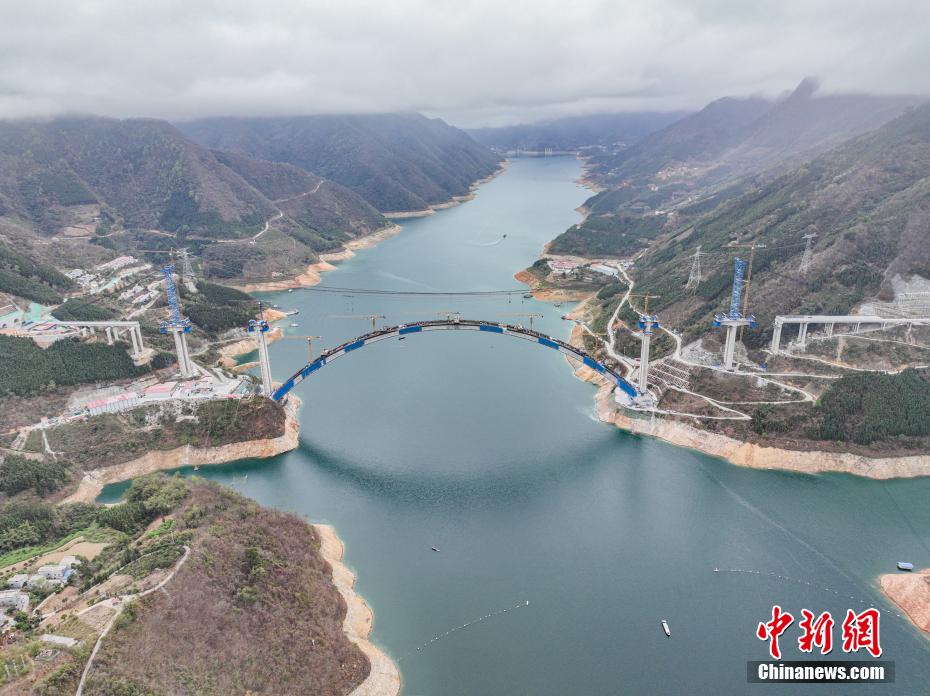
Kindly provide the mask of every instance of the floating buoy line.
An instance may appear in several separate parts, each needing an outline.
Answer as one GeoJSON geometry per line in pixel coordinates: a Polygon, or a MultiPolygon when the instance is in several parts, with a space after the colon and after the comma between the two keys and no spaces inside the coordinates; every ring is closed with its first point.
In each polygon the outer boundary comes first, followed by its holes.
{"type": "Polygon", "coordinates": [[[524,600],[519,603],[509,607],[492,612],[444,632],[435,636],[402,657],[397,661],[401,661],[407,657],[415,653],[423,650],[434,643],[454,633],[486,620],[496,617],[517,609],[530,606],[529,600],[524,600]]]}
{"type": "MultiPolygon", "coordinates": [[[[712,572],[719,573],[728,573],[752,575],[771,578],[806,586],[834,594],[841,599],[847,597],[836,589],[818,585],[805,580],[779,574],[774,572],[749,569],[727,568],[719,568],[715,567],[712,572]]],[[[849,599],[862,605],[873,606],[875,602],[869,602],[849,594],[849,599]]],[[[892,614],[903,620],[902,614],[892,611],[886,611],[885,614],[892,614]]]]}

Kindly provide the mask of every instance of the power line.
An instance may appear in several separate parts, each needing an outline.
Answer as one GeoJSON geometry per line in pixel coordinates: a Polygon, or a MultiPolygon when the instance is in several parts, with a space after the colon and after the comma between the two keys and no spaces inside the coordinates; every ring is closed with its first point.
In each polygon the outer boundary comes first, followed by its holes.
{"type": "Polygon", "coordinates": [[[527,288],[480,291],[416,291],[394,290],[384,290],[327,286],[310,286],[301,289],[305,291],[321,293],[330,293],[360,295],[387,295],[410,296],[441,296],[445,297],[456,296],[469,296],[486,297],[530,294],[527,288]]]}

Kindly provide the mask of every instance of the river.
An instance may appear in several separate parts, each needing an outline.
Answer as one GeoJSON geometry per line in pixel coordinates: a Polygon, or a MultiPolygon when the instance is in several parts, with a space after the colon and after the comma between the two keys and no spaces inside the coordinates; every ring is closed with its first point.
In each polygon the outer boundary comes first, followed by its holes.
{"type": "MultiPolygon", "coordinates": [[[[881,693],[926,693],[930,682],[930,644],[882,598],[874,579],[900,559],[928,565],[930,479],[880,482],[839,475],[811,475],[751,470],[598,423],[593,414],[594,387],[574,378],[563,357],[525,342],[479,332],[435,332],[359,349],[317,373],[295,391],[302,398],[300,449],[274,459],[203,468],[198,474],[235,486],[259,502],[333,524],[346,545],[346,561],[358,574],[358,589],[376,612],[372,638],[399,662],[406,696],[624,694],[843,693],[841,686],[747,686],[746,661],[767,659],[767,646],[755,637],[756,624],[770,617],[773,602],[799,617],[801,607],[838,616],[835,642],[846,608],[880,607],[883,658],[896,661],[896,684],[880,687],[881,693]],[[671,640],[659,628],[662,617],[671,625],[671,640]]],[[[515,159],[505,173],[480,188],[474,200],[428,217],[404,221],[403,233],[355,256],[324,276],[324,286],[425,291],[490,290],[517,286],[511,275],[534,261],[544,244],[580,217],[574,210],[590,193],[575,183],[581,168],[573,158],[515,159]]],[[[337,315],[384,314],[391,325],[460,310],[467,317],[527,323],[510,313],[540,312],[535,327],[566,339],[571,325],[559,318],[567,309],[532,300],[494,298],[469,301],[299,292],[265,295],[285,309],[301,309],[293,334],[320,334],[327,348],[370,329],[370,323],[337,315]]],[[[283,380],[305,360],[306,346],[294,339],[271,345],[274,377],[283,380]]],[[[786,658],[797,658],[797,623],[781,639],[786,658]]],[[[115,500],[125,486],[106,489],[101,499],[115,500]]]]}

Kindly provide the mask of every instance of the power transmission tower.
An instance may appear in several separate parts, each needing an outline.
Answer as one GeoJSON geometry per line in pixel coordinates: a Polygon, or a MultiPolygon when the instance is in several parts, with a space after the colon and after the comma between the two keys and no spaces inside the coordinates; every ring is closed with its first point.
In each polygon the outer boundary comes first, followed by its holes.
{"type": "Polygon", "coordinates": [[[187,247],[179,250],[182,264],[182,275],[184,284],[188,291],[195,294],[197,291],[189,253],[187,247]]]}
{"type": "Polygon", "coordinates": [[[687,289],[696,289],[701,280],[701,265],[700,261],[701,251],[701,245],[698,246],[694,254],[691,268],[688,280],[685,287],[687,289]]]}
{"type": "Polygon", "coordinates": [[[806,243],[799,270],[801,274],[806,274],[809,270],[812,258],[812,247],[813,239],[817,237],[817,233],[810,233],[802,236],[806,243]]]}

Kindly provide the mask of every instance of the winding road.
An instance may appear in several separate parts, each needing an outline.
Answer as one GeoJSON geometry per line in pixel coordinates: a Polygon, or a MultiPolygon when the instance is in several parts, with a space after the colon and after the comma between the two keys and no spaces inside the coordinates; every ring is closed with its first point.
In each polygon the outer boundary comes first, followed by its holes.
{"type": "MultiPolygon", "coordinates": [[[[84,668],[75,696],[82,696],[86,680],[103,640],[111,629],[127,604],[132,601],[146,596],[161,589],[174,577],[176,573],[188,559],[190,555],[190,547],[185,545],[183,555],[169,574],[156,585],[149,589],[137,594],[127,595],[119,599],[119,603],[116,607],[116,611],[99,636],[84,668]]],[[[86,611],[93,608],[93,606],[83,610],[86,611]]]]}

